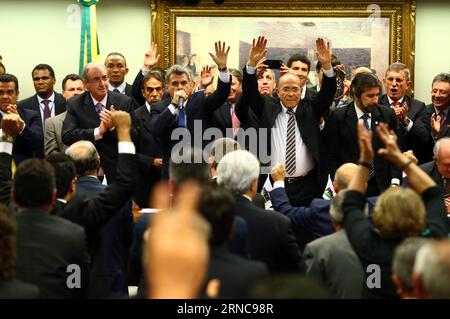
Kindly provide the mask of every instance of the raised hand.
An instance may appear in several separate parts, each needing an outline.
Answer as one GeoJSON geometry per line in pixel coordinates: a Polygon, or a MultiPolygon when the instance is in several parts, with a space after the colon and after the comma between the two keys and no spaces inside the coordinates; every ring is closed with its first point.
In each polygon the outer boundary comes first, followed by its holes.
{"type": "Polygon", "coordinates": [[[204,89],[213,82],[213,75],[211,67],[208,65],[207,65],[203,67],[201,72],[200,75],[200,88],[203,89],[204,89]]]}
{"type": "Polygon", "coordinates": [[[146,71],[150,70],[150,68],[151,68],[158,63],[160,56],[160,54],[157,54],[157,44],[153,42],[152,41],[151,48],[151,49],[145,53],[145,55],[143,65],[143,69],[146,71]]]}
{"type": "Polygon", "coordinates": [[[325,46],[325,42],[322,38],[318,38],[316,41],[316,56],[318,60],[322,63],[323,67],[324,70],[328,70],[332,68],[331,61],[331,49],[329,41],[325,46]]]}
{"type": "Polygon", "coordinates": [[[393,130],[389,130],[388,125],[384,123],[380,123],[376,128],[377,133],[381,141],[385,144],[385,148],[380,148],[377,153],[390,161],[398,165],[407,157],[403,154],[398,146],[397,141],[397,137],[393,130]]]}
{"type": "Polygon", "coordinates": [[[286,173],[285,169],[285,165],[281,163],[278,163],[273,167],[271,172],[271,176],[274,181],[280,181],[284,180],[286,173]]]}
{"type": "Polygon", "coordinates": [[[430,118],[431,132],[432,136],[435,137],[439,134],[441,127],[440,123],[441,117],[440,115],[435,115],[437,114],[433,113],[430,118]]]}
{"type": "Polygon", "coordinates": [[[282,75],[286,74],[290,72],[290,68],[288,67],[284,64],[283,63],[280,69],[280,74],[282,75]]]}
{"type": "Polygon", "coordinates": [[[266,40],[264,36],[259,36],[257,40],[253,39],[252,47],[249,52],[249,56],[247,64],[252,67],[256,67],[258,62],[263,58],[264,58],[267,52],[266,46],[267,44],[267,38],[266,40]]]}
{"type": "Polygon", "coordinates": [[[264,73],[268,67],[269,66],[263,63],[267,60],[266,57],[264,57],[260,60],[259,60],[256,66],[257,71],[256,72],[257,78],[262,77],[264,73]]]}
{"type": "Polygon", "coordinates": [[[13,137],[14,137],[23,129],[23,125],[24,125],[23,121],[18,114],[8,114],[4,116],[3,117],[1,121],[1,127],[3,131],[3,134],[13,137]]]}
{"type": "Polygon", "coordinates": [[[218,41],[220,42],[215,42],[215,55],[211,53],[208,53],[217,65],[219,69],[219,70],[223,69],[227,67],[227,59],[230,48],[229,45],[225,50],[226,46],[225,42],[224,42],[218,41]]]}
{"type": "Polygon", "coordinates": [[[374,158],[374,153],[372,145],[372,132],[366,129],[365,125],[362,121],[358,121],[358,137],[360,152],[360,156],[359,160],[362,162],[367,163],[372,163],[372,162],[374,158]]]}

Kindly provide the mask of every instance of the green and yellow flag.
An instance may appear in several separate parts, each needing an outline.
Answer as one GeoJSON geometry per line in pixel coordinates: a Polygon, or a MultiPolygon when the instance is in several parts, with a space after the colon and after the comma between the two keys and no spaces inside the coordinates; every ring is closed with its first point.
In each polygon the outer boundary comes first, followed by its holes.
{"type": "Polygon", "coordinates": [[[96,15],[96,3],[100,0],[78,0],[82,7],[81,22],[80,49],[79,74],[81,74],[84,66],[88,63],[94,61],[100,61],[100,54],[97,30],[96,15]]]}

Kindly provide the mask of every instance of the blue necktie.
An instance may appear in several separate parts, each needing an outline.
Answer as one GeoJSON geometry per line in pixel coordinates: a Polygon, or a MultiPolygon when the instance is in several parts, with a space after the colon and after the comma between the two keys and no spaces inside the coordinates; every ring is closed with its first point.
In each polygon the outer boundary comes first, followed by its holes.
{"type": "Polygon", "coordinates": [[[186,119],[185,114],[184,107],[179,107],[178,123],[178,127],[186,127],[186,119]]]}
{"type": "MultiPolygon", "coordinates": [[[[369,122],[370,116],[366,113],[364,113],[361,117],[362,120],[363,118],[364,124],[367,130],[371,131],[371,127],[369,126],[369,122]]],[[[374,174],[374,165],[372,161],[369,171],[369,180],[374,174]]]]}

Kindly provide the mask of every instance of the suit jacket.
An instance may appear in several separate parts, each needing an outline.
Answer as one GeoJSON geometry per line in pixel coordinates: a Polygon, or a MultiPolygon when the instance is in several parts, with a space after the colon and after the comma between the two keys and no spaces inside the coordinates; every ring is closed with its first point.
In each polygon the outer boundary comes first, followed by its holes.
{"type": "Polygon", "coordinates": [[[142,82],[144,78],[144,75],[143,75],[141,70],[139,70],[131,87],[131,93],[133,98],[137,101],[138,105],[142,105],[145,104],[146,101],[143,95],[142,94],[141,88],[142,86],[142,82]]]}
{"type": "MultiPolygon", "coordinates": [[[[43,142],[43,136],[42,125],[37,112],[18,106],[17,110],[21,119],[25,122],[25,126],[23,132],[16,137],[14,141],[13,154],[12,154],[16,165],[20,164],[24,160],[33,157],[44,157],[43,142]]],[[[1,120],[1,114],[0,117],[1,120]]]]}
{"type": "MultiPolygon", "coordinates": [[[[108,184],[114,182],[116,176],[117,148],[117,135],[115,130],[109,131],[104,134],[102,139],[95,141],[94,135],[94,131],[100,124],[100,120],[89,92],[86,92],[67,101],[67,114],[63,123],[62,136],[63,143],[69,146],[75,142],[81,140],[88,140],[95,144],[101,158],[102,166],[107,178],[108,184]]],[[[134,124],[134,114],[135,102],[130,98],[123,94],[112,92],[108,92],[106,109],[110,109],[111,105],[114,105],[115,110],[121,110],[130,113],[133,122],[134,124]]],[[[132,137],[136,139],[136,132],[132,129],[132,137]]]]}
{"type": "Polygon", "coordinates": [[[290,220],[286,217],[276,212],[256,208],[246,197],[238,196],[236,206],[236,215],[244,218],[248,226],[248,235],[249,253],[251,258],[264,262],[268,266],[270,273],[278,273],[294,271],[303,271],[304,267],[303,260],[293,232],[290,220]]]}
{"type": "MultiPolygon", "coordinates": [[[[317,165],[321,162],[320,161],[319,122],[320,118],[326,114],[333,100],[336,89],[336,78],[324,76],[322,89],[315,96],[313,92],[306,95],[297,108],[295,116],[298,127],[303,141],[308,148],[317,165]]],[[[259,128],[267,129],[267,136],[266,147],[269,157],[271,156],[271,131],[278,115],[283,110],[279,100],[259,94],[256,75],[248,73],[245,67],[242,87],[243,91],[237,102],[236,109],[236,113],[239,119],[248,117],[250,107],[255,114],[259,122],[259,128]]],[[[325,169],[318,167],[317,174],[318,182],[324,182],[325,178],[325,169]]],[[[262,166],[271,164],[262,162],[262,166]]]]}
{"type": "Polygon", "coordinates": [[[88,255],[86,247],[86,235],[83,228],[65,219],[34,208],[23,210],[16,214],[17,228],[17,253],[16,278],[39,287],[41,293],[40,298],[72,298],[84,296],[87,287],[88,263],[88,255]],[[73,272],[67,272],[69,265],[78,265],[80,269],[81,281],[81,288],[68,289],[67,285],[68,277],[73,272]]]}
{"type": "MultiPolygon", "coordinates": [[[[450,128],[447,126],[450,125],[450,111],[448,111],[447,116],[444,122],[444,126],[441,129],[435,140],[434,140],[432,136],[431,135],[431,127],[430,130],[429,139],[424,151],[424,155],[423,155],[425,159],[422,163],[424,163],[432,160],[433,158],[433,148],[436,140],[437,140],[443,137],[450,137],[450,128]]],[[[435,109],[433,105],[434,104],[430,104],[426,106],[426,111],[425,118],[427,122],[428,127],[430,127],[430,119],[433,113],[434,115],[435,113],[435,109]]]]}
{"type": "MultiPolygon", "coordinates": [[[[336,170],[343,164],[349,162],[357,163],[359,156],[359,147],[357,133],[357,125],[358,121],[354,103],[352,103],[347,106],[339,108],[332,112],[328,126],[328,132],[327,132],[330,163],[330,173],[333,177],[336,170]]],[[[377,105],[372,112],[371,121],[371,128],[373,133],[372,140],[372,144],[375,154],[374,162],[375,172],[375,176],[378,188],[381,192],[391,185],[391,178],[397,178],[401,181],[401,172],[395,165],[378,155],[377,150],[385,146],[375,132],[375,128],[380,122],[387,123],[390,129],[396,130],[397,126],[397,119],[393,110],[385,106],[377,105]]]]}
{"type": "MultiPolygon", "coordinates": [[[[408,96],[404,96],[402,103],[407,103],[409,107],[407,117],[414,123],[409,132],[399,121],[397,130],[398,138],[398,143],[402,151],[412,150],[421,164],[426,160],[425,156],[426,148],[430,138],[430,134],[429,116],[428,119],[425,104],[408,96]]],[[[379,100],[379,104],[391,107],[387,95],[383,95],[379,100]]]]}
{"type": "Polygon", "coordinates": [[[224,246],[210,246],[210,258],[208,267],[207,282],[213,279],[219,279],[220,283],[219,298],[245,298],[249,289],[258,280],[269,275],[267,267],[264,263],[257,261],[253,261],[245,259],[228,251],[228,249],[224,246]]]}
{"type": "Polygon", "coordinates": [[[304,253],[306,268],[306,275],[318,278],[329,290],[334,298],[347,299],[358,299],[362,297],[364,281],[364,271],[359,260],[350,243],[345,230],[342,230],[310,242],[305,248],[304,253]]]}
{"type": "MultiPolygon", "coordinates": [[[[370,298],[398,298],[395,287],[391,279],[392,272],[391,265],[395,248],[400,244],[401,240],[389,240],[381,238],[379,234],[363,212],[366,201],[362,193],[354,191],[349,191],[346,195],[343,204],[344,217],[343,220],[343,225],[346,231],[350,242],[354,250],[358,256],[365,271],[365,281],[374,271],[367,271],[369,264],[376,264],[380,266],[381,270],[381,277],[380,288],[373,288],[371,289],[364,285],[363,297],[370,298]]],[[[426,223],[432,237],[437,238],[448,238],[448,223],[446,210],[442,198],[443,192],[438,186],[433,186],[423,192],[422,196],[426,209],[426,223]]]]}
{"type": "Polygon", "coordinates": [[[44,137],[44,145],[45,155],[49,155],[54,152],[59,152],[64,153],[67,147],[62,141],[62,137],[61,137],[63,122],[66,116],[66,111],[56,116],[48,118],[45,122],[44,137]]]}
{"type": "Polygon", "coordinates": [[[173,114],[168,107],[170,104],[171,99],[166,99],[152,107],[158,114],[152,126],[154,135],[160,139],[163,156],[164,165],[162,174],[163,178],[168,178],[168,165],[172,149],[175,144],[180,143],[184,145],[190,144],[205,147],[210,141],[203,138],[203,134],[206,129],[210,127],[210,120],[212,113],[222,105],[227,99],[230,93],[231,79],[228,83],[224,83],[219,79],[216,91],[208,96],[205,96],[204,91],[199,91],[190,95],[185,108],[186,120],[186,125],[189,135],[181,137],[181,140],[172,140],[171,136],[173,131],[178,128],[178,116],[173,114]],[[202,140],[198,142],[199,134],[202,136],[202,140]]]}
{"type": "MultiPolygon", "coordinates": [[[[91,257],[91,273],[89,291],[89,296],[95,298],[121,297],[128,294],[127,285],[127,272],[126,268],[127,262],[125,259],[128,255],[127,251],[131,243],[131,236],[133,224],[133,217],[131,211],[131,203],[127,203],[124,207],[109,220],[99,231],[99,235],[93,243],[89,252],[91,257]]],[[[77,186],[76,195],[80,195],[84,194],[89,198],[94,198],[106,188],[95,176],[82,176],[77,179],[77,186]]]]}
{"type": "Polygon", "coordinates": [[[439,172],[437,168],[436,164],[434,161],[430,161],[430,162],[420,165],[419,167],[427,173],[436,183],[443,191],[444,189],[444,188],[442,176],[439,172]]]}
{"type": "Polygon", "coordinates": [[[152,118],[158,115],[151,107],[150,114],[145,104],[135,111],[135,116],[137,125],[138,135],[137,151],[139,163],[139,171],[140,171],[138,183],[134,199],[140,208],[149,207],[149,197],[154,185],[161,179],[161,169],[155,167],[152,163],[155,158],[163,158],[163,156],[159,139],[154,136],[152,132],[152,118]]]}
{"type": "MultiPolygon", "coordinates": [[[[22,100],[17,103],[18,106],[35,111],[38,113],[41,125],[41,129],[43,121],[40,110],[40,106],[38,101],[37,94],[34,95],[26,99],[22,100]]],[[[66,109],[66,101],[62,95],[56,92],[54,92],[55,96],[55,101],[54,99],[55,107],[55,116],[62,113],[67,110],[66,109]]]]}
{"type": "Polygon", "coordinates": [[[0,299],[35,299],[39,298],[40,294],[39,287],[21,281],[14,278],[8,279],[0,278],[0,299]]]}

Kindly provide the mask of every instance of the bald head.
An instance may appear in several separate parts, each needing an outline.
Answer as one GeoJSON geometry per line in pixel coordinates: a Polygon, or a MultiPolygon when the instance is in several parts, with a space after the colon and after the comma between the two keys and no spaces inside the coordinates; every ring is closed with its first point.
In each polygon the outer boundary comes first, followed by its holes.
{"type": "Polygon", "coordinates": [[[352,78],[354,78],[357,74],[362,73],[373,73],[371,69],[366,67],[359,67],[357,68],[352,71],[352,78]]]}
{"type": "Polygon", "coordinates": [[[450,137],[445,137],[438,140],[435,145],[433,150],[434,156],[434,160],[436,164],[437,169],[441,176],[448,179],[450,178],[450,137]]]}
{"type": "Polygon", "coordinates": [[[279,84],[277,90],[278,95],[283,106],[289,109],[295,108],[299,103],[301,99],[301,95],[302,89],[300,78],[296,75],[291,73],[287,73],[281,76],[279,80],[279,84]]]}
{"type": "Polygon", "coordinates": [[[66,154],[71,158],[75,165],[76,169],[76,176],[96,175],[99,164],[99,156],[97,151],[93,143],[89,141],[83,140],[77,142],[73,144],[66,150],[66,154]]]}
{"type": "Polygon", "coordinates": [[[338,168],[335,174],[335,176],[333,184],[336,191],[339,191],[347,188],[350,181],[352,179],[356,172],[358,166],[356,164],[352,163],[345,163],[338,168]]]}

